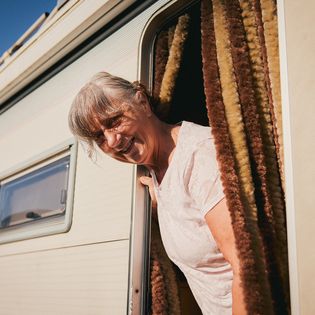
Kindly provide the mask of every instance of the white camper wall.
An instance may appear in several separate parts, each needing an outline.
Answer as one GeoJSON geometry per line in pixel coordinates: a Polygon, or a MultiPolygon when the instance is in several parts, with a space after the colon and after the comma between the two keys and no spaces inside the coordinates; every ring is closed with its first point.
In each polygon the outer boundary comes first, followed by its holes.
{"type": "MultiPolygon", "coordinates": [[[[93,163],[79,147],[75,188],[73,219],[72,227],[68,233],[59,234],[0,245],[0,277],[1,281],[0,296],[1,314],[35,315],[50,314],[80,314],[84,315],[111,314],[125,314],[127,309],[129,245],[134,177],[134,170],[132,166],[114,161],[106,157],[98,156],[97,163],[93,163]]],[[[55,146],[71,137],[67,124],[67,117],[71,101],[82,85],[96,72],[104,70],[131,80],[136,80],[138,71],[139,42],[145,25],[149,18],[166,0],[156,3],[80,58],[24,98],[0,116],[0,174],[5,171],[55,146]]]]}
{"type": "Polygon", "coordinates": [[[290,267],[290,278],[292,311],[293,315],[304,315],[315,314],[314,294],[315,290],[315,248],[313,243],[315,223],[315,195],[314,191],[315,165],[314,161],[315,153],[315,127],[314,120],[315,116],[314,95],[315,79],[314,75],[315,65],[314,53],[315,49],[314,23],[315,1],[308,1],[280,0],[279,5],[280,57],[281,63],[283,111],[285,144],[286,187],[287,201],[287,213],[290,267]]]}

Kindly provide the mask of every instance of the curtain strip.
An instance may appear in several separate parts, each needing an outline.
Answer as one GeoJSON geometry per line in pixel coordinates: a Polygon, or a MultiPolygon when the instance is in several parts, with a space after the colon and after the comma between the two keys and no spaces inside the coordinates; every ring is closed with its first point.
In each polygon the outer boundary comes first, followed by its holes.
{"type": "Polygon", "coordinates": [[[181,315],[180,306],[180,301],[177,283],[176,276],[173,266],[166,253],[163,245],[161,239],[158,223],[153,219],[151,223],[151,277],[152,299],[152,315],[158,314],[177,315],[181,315]]]}
{"type": "Polygon", "coordinates": [[[248,314],[263,314],[264,308],[264,302],[260,291],[259,280],[259,276],[255,268],[255,259],[251,245],[251,236],[247,229],[245,218],[244,210],[240,196],[239,182],[235,170],[235,164],[232,146],[228,131],[221,91],[216,53],[212,6],[210,0],[203,0],[201,3],[201,24],[202,52],[204,87],[209,120],[212,127],[212,132],[214,136],[218,160],[222,176],[221,177],[232,221],[240,263],[240,272],[244,294],[245,301],[248,314]]]}
{"type": "Polygon", "coordinates": [[[255,17],[255,22],[257,26],[258,38],[261,47],[261,56],[263,67],[261,70],[261,74],[264,74],[264,79],[270,106],[270,111],[272,122],[273,134],[273,138],[276,149],[276,155],[278,159],[278,163],[280,167],[280,155],[278,131],[276,126],[277,122],[274,109],[274,105],[272,93],[271,88],[271,84],[270,80],[269,71],[268,59],[265,40],[264,32],[264,28],[262,19],[262,15],[260,3],[260,0],[251,0],[252,5],[251,11],[255,17]]]}
{"type": "Polygon", "coordinates": [[[152,302],[151,307],[152,315],[168,315],[168,307],[166,295],[167,295],[167,291],[162,271],[162,268],[156,248],[153,245],[151,252],[151,288],[152,302]]]}
{"type": "Polygon", "coordinates": [[[258,119],[259,115],[256,107],[252,71],[244,27],[239,2],[236,0],[226,0],[226,6],[229,23],[228,23],[232,48],[232,56],[236,77],[248,139],[249,144],[250,154],[253,159],[252,163],[256,190],[256,198],[259,218],[258,216],[259,223],[262,233],[267,264],[267,268],[271,289],[275,311],[277,313],[286,314],[287,309],[284,297],[283,286],[277,262],[277,244],[272,207],[271,198],[266,175],[267,171],[266,159],[265,157],[260,124],[258,119]]]}
{"type": "Polygon", "coordinates": [[[257,275],[259,276],[258,282],[260,286],[260,292],[264,301],[265,309],[266,313],[272,314],[272,307],[269,283],[265,275],[266,266],[265,263],[265,257],[261,253],[263,246],[259,231],[257,224],[257,210],[254,193],[254,189],[251,172],[249,155],[247,147],[246,138],[238,94],[231,53],[231,47],[227,25],[226,13],[221,0],[213,0],[213,6],[214,26],[216,37],[217,56],[222,90],[222,94],[229,131],[232,142],[235,155],[236,170],[238,175],[242,202],[243,204],[246,217],[246,223],[251,236],[252,246],[254,253],[256,262],[255,266],[257,275]]]}
{"type": "Polygon", "coordinates": [[[274,116],[276,131],[279,147],[279,159],[280,171],[282,182],[283,189],[285,192],[284,164],[283,141],[282,113],[281,100],[280,77],[279,47],[278,34],[277,8],[275,0],[261,0],[259,1],[261,8],[263,25],[265,42],[267,54],[271,87],[271,91],[273,100],[274,108],[274,116]]]}
{"type": "MultiPolygon", "coordinates": [[[[260,6],[255,5],[249,0],[241,0],[240,5],[242,10],[242,14],[249,50],[249,55],[252,68],[253,82],[253,86],[255,94],[256,105],[259,116],[263,146],[266,161],[267,171],[266,175],[272,206],[274,225],[276,235],[277,261],[283,280],[288,276],[285,274],[287,257],[286,252],[287,244],[286,240],[284,200],[279,171],[274,139],[274,130],[271,118],[272,98],[267,96],[270,95],[268,87],[270,85],[268,73],[268,66],[266,57],[266,50],[264,44],[263,32],[257,32],[261,28],[257,22],[257,14],[261,15],[260,6]]],[[[253,0],[257,3],[258,1],[253,0]]]]}
{"type": "Polygon", "coordinates": [[[168,43],[169,39],[168,41],[169,36],[168,31],[163,31],[158,35],[155,46],[154,68],[154,79],[153,96],[155,100],[158,100],[161,88],[161,84],[165,69],[169,53],[168,43]]]}
{"type": "Polygon", "coordinates": [[[184,47],[184,45],[188,35],[189,22],[190,18],[187,14],[179,17],[176,27],[166,66],[164,75],[162,80],[160,93],[159,97],[160,101],[160,105],[158,109],[159,116],[163,118],[167,117],[170,108],[170,104],[174,90],[177,78],[181,63],[184,47]]]}
{"type": "Polygon", "coordinates": [[[223,101],[225,106],[225,111],[231,138],[236,159],[237,169],[240,174],[240,180],[244,189],[245,194],[251,209],[250,215],[249,219],[257,221],[257,211],[255,203],[253,182],[251,176],[250,163],[247,146],[246,138],[237,88],[233,66],[229,36],[227,28],[226,14],[223,6],[220,0],[213,0],[213,6],[214,26],[216,37],[217,58],[221,84],[223,101]]]}
{"type": "MultiPolygon", "coordinates": [[[[270,116],[274,118],[267,121],[261,119],[263,131],[269,130],[269,134],[265,133],[263,137],[267,168],[267,179],[273,207],[273,215],[275,227],[277,252],[278,264],[282,279],[282,283],[285,289],[284,291],[287,297],[286,299],[288,303],[288,292],[289,288],[288,283],[288,265],[286,227],[284,195],[282,187],[281,178],[279,170],[281,166],[279,163],[280,159],[276,160],[276,158],[279,154],[279,149],[277,129],[275,124],[276,122],[274,114],[273,99],[271,92],[269,74],[269,68],[265,43],[263,23],[261,18],[262,14],[259,0],[253,0],[253,7],[251,11],[255,14],[255,23],[257,27],[259,35],[258,39],[261,47],[261,59],[263,68],[256,70],[263,74],[266,88],[266,93],[269,97],[270,109],[270,116]]],[[[257,101],[258,109],[262,105],[267,108],[264,104],[265,103],[257,101]]],[[[257,73],[255,69],[254,74],[257,73]]],[[[258,91],[259,93],[262,89],[258,91]]]]}
{"type": "Polygon", "coordinates": [[[176,26],[171,26],[170,28],[169,26],[168,33],[168,47],[169,51],[171,49],[174,37],[176,26]]]}

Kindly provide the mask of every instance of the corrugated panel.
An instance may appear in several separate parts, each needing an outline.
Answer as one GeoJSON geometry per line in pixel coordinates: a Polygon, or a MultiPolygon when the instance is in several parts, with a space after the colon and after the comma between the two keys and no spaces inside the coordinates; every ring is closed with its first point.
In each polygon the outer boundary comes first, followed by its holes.
{"type": "Polygon", "coordinates": [[[51,250],[21,255],[8,256],[0,260],[0,270],[5,271],[1,273],[0,303],[1,307],[0,313],[4,315],[54,315],[58,314],[69,315],[125,314],[127,305],[128,264],[129,241],[119,241],[121,242],[104,243],[87,246],[72,247],[59,250],[51,250]]]}

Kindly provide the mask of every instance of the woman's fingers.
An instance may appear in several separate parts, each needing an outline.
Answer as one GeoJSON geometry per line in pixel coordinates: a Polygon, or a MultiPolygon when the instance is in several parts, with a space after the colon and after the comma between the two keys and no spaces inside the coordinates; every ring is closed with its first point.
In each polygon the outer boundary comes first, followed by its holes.
{"type": "Polygon", "coordinates": [[[140,181],[142,184],[151,187],[149,186],[153,185],[152,178],[147,176],[142,176],[138,179],[140,179],[140,181]]]}
{"type": "Polygon", "coordinates": [[[141,176],[139,179],[142,184],[146,186],[148,186],[151,199],[152,203],[152,208],[156,208],[157,204],[156,196],[155,195],[153,184],[153,179],[151,177],[145,176],[141,176]]]}

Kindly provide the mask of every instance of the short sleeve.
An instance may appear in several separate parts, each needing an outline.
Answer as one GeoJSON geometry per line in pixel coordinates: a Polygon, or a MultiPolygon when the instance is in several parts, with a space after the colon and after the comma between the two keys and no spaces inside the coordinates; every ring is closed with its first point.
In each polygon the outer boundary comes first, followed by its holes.
{"type": "Polygon", "coordinates": [[[224,198],[224,194],[222,184],[220,178],[220,173],[216,157],[216,153],[213,141],[211,138],[198,144],[193,152],[187,171],[189,178],[188,190],[191,197],[203,216],[204,216],[219,202],[224,198]]]}

